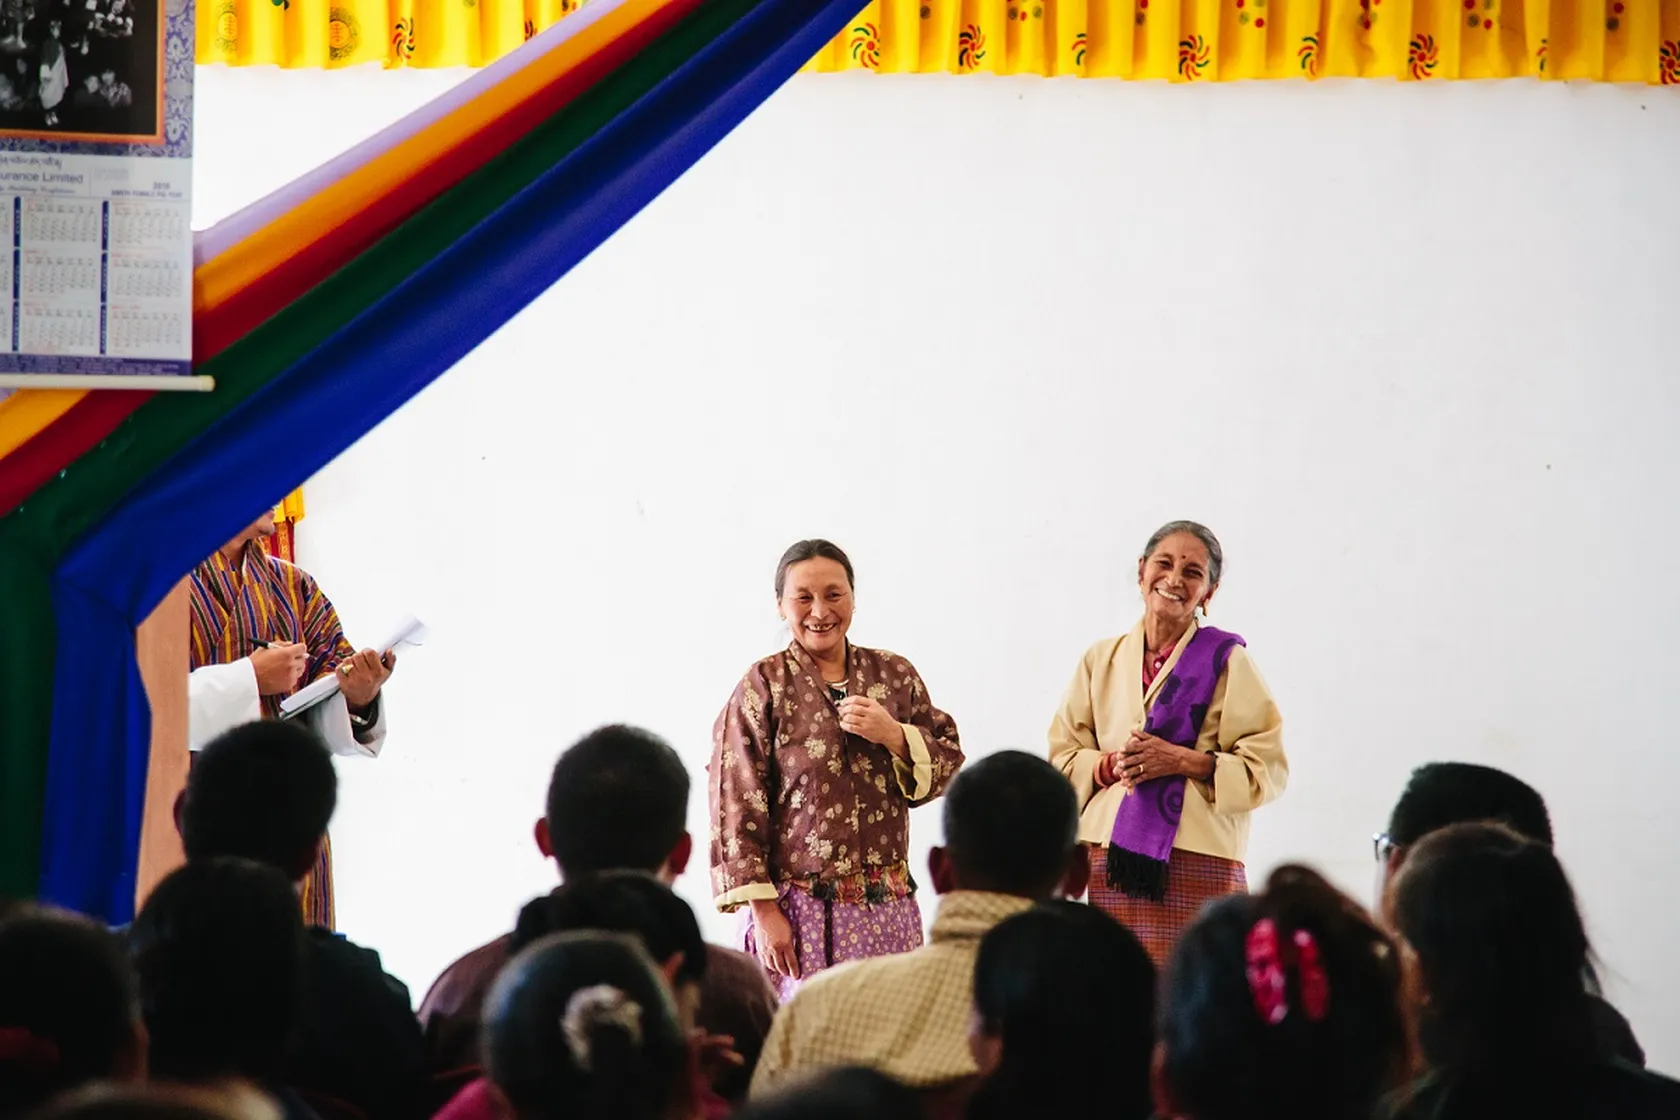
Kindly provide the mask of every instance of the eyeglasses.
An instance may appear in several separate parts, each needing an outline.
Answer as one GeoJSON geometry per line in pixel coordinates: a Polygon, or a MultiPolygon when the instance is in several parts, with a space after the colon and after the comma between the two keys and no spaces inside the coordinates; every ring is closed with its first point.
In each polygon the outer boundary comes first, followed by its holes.
{"type": "Polygon", "coordinates": [[[1373,835],[1373,852],[1376,862],[1383,864],[1388,862],[1395,851],[1402,847],[1388,833],[1380,832],[1373,835]]]}

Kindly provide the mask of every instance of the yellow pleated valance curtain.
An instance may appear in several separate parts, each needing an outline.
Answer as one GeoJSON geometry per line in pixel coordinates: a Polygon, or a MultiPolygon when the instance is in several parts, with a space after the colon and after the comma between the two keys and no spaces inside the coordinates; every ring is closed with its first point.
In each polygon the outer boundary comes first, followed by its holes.
{"type": "Polygon", "coordinates": [[[859,69],[907,73],[952,72],[1192,81],[1332,77],[1398,78],[1407,80],[1533,77],[1666,84],[1680,84],[1680,0],[873,0],[847,33],[830,44],[811,65],[820,72],[859,69]]]}
{"type": "Polygon", "coordinates": [[[429,68],[487,65],[581,6],[583,0],[198,0],[196,58],[199,64],[221,63],[237,66],[276,65],[289,68],[332,69],[372,63],[429,68]]]}
{"type": "MultiPolygon", "coordinates": [[[[1529,77],[1680,85],[1680,0],[872,0],[853,23],[808,65],[818,71],[866,70],[890,73],[1022,74],[1194,82],[1268,78],[1366,77],[1411,80],[1529,77]]],[[[581,6],[581,0],[199,0],[198,62],[328,69],[377,61],[389,66],[445,67],[485,65],[581,6]]]]}

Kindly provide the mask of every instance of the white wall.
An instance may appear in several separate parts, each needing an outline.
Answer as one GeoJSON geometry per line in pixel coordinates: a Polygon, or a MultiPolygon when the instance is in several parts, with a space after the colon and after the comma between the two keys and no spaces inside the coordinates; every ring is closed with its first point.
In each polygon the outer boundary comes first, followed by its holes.
{"type": "MultiPolygon", "coordinates": [[[[301,553],[363,639],[409,608],[435,624],[436,642],[407,659],[390,688],[395,731],[378,763],[346,765],[336,836],[342,923],[420,993],[451,956],[506,928],[517,906],[553,879],[527,839],[555,754],[604,720],[640,721],[676,742],[696,776],[690,826],[706,833],[703,775],[711,723],[742,668],[781,643],[768,580],[779,549],[802,534],[833,536],[859,565],[857,639],[912,656],[975,754],[1011,745],[1039,751],[1051,712],[1085,644],[1134,621],[1133,557],[1157,522],[1195,516],[1223,535],[1230,568],[1213,620],[1244,633],[1285,709],[1294,776],[1286,798],[1256,818],[1251,870],[1304,858],[1368,897],[1371,841],[1410,767],[1437,757],[1488,761],[1542,788],[1619,1001],[1662,1068],[1680,1072],[1680,904],[1671,899],[1672,801],[1680,772],[1665,714],[1677,671],[1673,425],[1680,100],[1657,90],[1517,84],[1256,84],[1201,87],[860,76],[798,79],[671,191],[506,330],[326,471],[311,485],[301,553]]],[[[198,194],[204,223],[314,164],[445,86],[456,74],[201,72],[198,194]]],[[[938,838],[937,810],[913,819],[918,854],[938,838]]],[[[700,908],[708,895],[702,857],[681,887],[700,908]]]]}

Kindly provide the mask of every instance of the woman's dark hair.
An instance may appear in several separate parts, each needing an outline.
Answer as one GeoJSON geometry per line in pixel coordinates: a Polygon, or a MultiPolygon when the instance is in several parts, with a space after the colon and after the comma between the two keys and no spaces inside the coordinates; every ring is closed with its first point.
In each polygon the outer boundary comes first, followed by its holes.
{"type": "Polygon", "coordinates": [[[123,1059],[135,1057],[140,1015],[136,982],[120,940],[102,926],[68,913],[24,905],[8,911],[0,926],[0,1117],[24,1113],[67,1089],[115,1075],[123,1059]]]}
{"type": "Polygon", "coordinates": [[[1415,846],[1392,886],[1394,918],[1398,931],[1416,955],[1427,1003],[1419,1020],[1420,1039],[1428,1065],[1437,1070],[1541,1066],[1595,1053],[1589,940],[1569,880],[1551,849],[1495,823],[1453,825],[1430,834],[1415,846]]]}
{"type": "Polygon", "coordinates": [[[275,1080],[282,1074],[302,1001],[304,932],[298,900],[290,882],[278,869],[243,859],[224,857],[189,863],[166,877],[147,899],[129,932],[130,948],[139,978],[142,1010],[150,1038],[150,1070],[154,1078],[190,1082],[237,1076],[260,1082],[275,1080]]]}
{"type": "Polygon", "coordinates": [[[1362,909],[1308,868],[1284,865],[1271,875],[1262,894],[1227,897],[1208,906],[1176,945],[1167,968],[1159,1033],[1164,1056],[1162,1088],[1174,1113],[1197,1120],[1341,1120],[1369,1116],[1385,1093],[1402,1081],[1408,1067],[1407,1036],[1401,1004],[1401,971],[1397,948],[1362,909]]]}
{"type": "Polygon", "coordinates": [[[1078,903],[1055,900],[1005,920],[985,935],[978,953],[974,983],[975,1008],[986,1034],[1002,1039],[1002,1062],[976,1091],[969,1104],[969,1120],[1009,1120],[1024,1116],[1107,1116],[1119,1120],[1143,1120],[1151,1114],[1150,1065],[1154,1039],[1156,969],[1135,935],[1098,909],[1078,903]],[[1069,1076],[1069,1070],[1085,1071],[1086,1076],[1069,1076]]]}
{"type": "Polygon", "coordinates": [[[1221,580],[1224,560],[1221,544],[1212,531],[1200,523],[1187,520],[1176,520],[1163,525],[1148,539],[1140,558],[1147,560],[1167,538],[1182,533],[1193,535],[1207,549],[1209,566],[1208,577],[1210,586],[1217,587],[1221,580]]]}
{"type": "MultiPolygon", "coordinates": [[[[682,958],[671,981],[677,986],[703,984],[710,955],[692,908],[654,875],[640,871],[615,871],[569,878],[561,887],[527,905],[519,916],[509,949],[514,954],[548,934],[588,930],[635,935],[654,960],[662,965],[678,953],[682,958]]],[[[742,1099],[750,1088],[752,1069],[745,1066],[725,1071],[713,1084],[719,1093],[730,1099],[742,1099]]],[[[758,1055],[748,1047],[741,1052],[752,1061],[758,1055]]]]}
{"type": "Polygon", "coordinates": [[[510,1103],[517,1120],[661,1120],[684,1089],[688,1068],[688,1044],[671,995],[654,961],[633,936],[592,931],[551,935],[526,947],[503,968],[485,1001],[482,1043],[488,1077],[510,1103]]]}
{"type": "Polygon", "coordinates": [[[846,574],[848,585],[855,587],[855,578],[852,564],[847,555],[840,547],[825,539],[810,539],[797,542],[786,550],[779,561],[775,571],[774,588],[778,599],[782,596],[788,569],[793,565],[814,559],[828,559],[841,565],[846,574]]]}
{"type": "Polygon", "coordinates": [[[828,1070],[793,1082],[768,1094],[733,1114],[733,1120],[923,1120],[925,1113],[922,1099],[916,1091],[875,1070],[861,1067],[844,1067],[828,1070]]]}
{"type": "Polygon", "coordinates": [[[510,946],[512,954],[549,934],[587,930],[636,935],[653,960],[662,963],[679,953],[683,956],[674,978],[677,983],[702,983],[709,954],[692,908],[654,875],[639,871],[612,871],[570,879],[550,893],[528,904],[520,913],[510,946]]]}

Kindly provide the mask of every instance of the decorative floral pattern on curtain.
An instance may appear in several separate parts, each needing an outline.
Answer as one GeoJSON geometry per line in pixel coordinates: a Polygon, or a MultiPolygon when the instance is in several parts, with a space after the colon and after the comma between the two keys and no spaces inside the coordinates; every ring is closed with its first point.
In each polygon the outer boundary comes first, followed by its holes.
{"type": "Polygon", "coordinates": [[[196,59],[199,64],[223,63],[237,66],[276,65],[287,68],[328,69],[378,62],[388,67],[410,66],[432,68],[487,65],[582,6],[582,0],[198,0],[196,59]]]}
{"type": "Polygon", "coordinates": [[[1395,78],[1410,80],[1531,77],[1680,85],[1680,0],[871,0],[847,34],[836,39],[810,65],[818,71],[865,70],[906,73],[953,72],[1166,80],[1179,82],[1332,77],[1395,78]]]}
{"type": "MultiPolygon", "coordinates": [[[[1407,80],[1529,77],[1680,85],[1680,0],[870,0],[847,31],[831,42],[806,68],[819,71],[865,70],[894,73],[976,73],[1195,81],[1335,77],[1397,78],[1407,80]]],[[[484,66],[581,6],[584,0],[199,0],[198,62],[329,69],[377,61],[389,66],[484,66]]]]}

